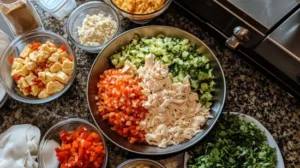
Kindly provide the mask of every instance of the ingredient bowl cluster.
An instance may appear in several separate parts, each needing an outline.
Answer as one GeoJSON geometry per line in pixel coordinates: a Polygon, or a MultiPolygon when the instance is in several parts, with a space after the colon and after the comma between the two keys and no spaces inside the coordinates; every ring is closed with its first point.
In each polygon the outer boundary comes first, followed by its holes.
{"type": "Polygon", "coordinates": [[[59,48],[54,44],[49,41],[43,44],[39,42],[33,42],[25,46],[19,57],[15,58],[12,56],[8,59],[12,64],[12,68],[11,75],[15,80],[20,91],[26,96],[30,95],[41,99],[46,98],[61,91],[69,81],[71,77],[74,70],[74,62],[72,57],[68,55],[66,51],[66,47],[67,46],[63,45],[59,48]]]}
{"type": "Polygon", "coordinates": [[[183,39],[158,35],[157,37],[147,38],[140,38],[136,36],[131,43],[125,46],[117,53],[111,56],[110,59],[115,68],[104,71],[100,76],[100,80],[97,84],[98,90],[97,104],[99,113],[103,120],[108,121],[108,124],[112,125],[112,129],[120,135],[127,138],[130,143],[138,142],[165,148],[170,145],[176,145],[192,138],[196,134],[201,131],[208,118],[212,117],[209,112],[209,108],[212,104],[214,88],[213,73],[207,57],[198,53],[196,47],[191,44],[188,39],[183,39]]]}

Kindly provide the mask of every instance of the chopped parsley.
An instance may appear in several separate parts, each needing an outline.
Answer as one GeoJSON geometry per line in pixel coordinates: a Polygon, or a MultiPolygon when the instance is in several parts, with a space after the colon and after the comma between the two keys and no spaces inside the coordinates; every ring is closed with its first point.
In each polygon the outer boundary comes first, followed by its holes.
{"type": "Polygon", "coordinates": [[[216,125],[210,133],[189,152],[190,158],[188,164],[188,168],[275,168],[277,161],[276,153],[276,149],[269,146],[264,132],[259,129],[255,124],[251,122],[247,122],[239,119],[239,116],[235,115],[225,115],[223,114],[220,118],[216,125]]]}

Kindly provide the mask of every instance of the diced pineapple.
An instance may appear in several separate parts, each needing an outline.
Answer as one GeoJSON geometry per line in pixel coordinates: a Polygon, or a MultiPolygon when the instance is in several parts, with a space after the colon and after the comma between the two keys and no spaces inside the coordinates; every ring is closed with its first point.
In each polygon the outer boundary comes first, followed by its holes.
{"type": "Polygon", "coordinates": [[[12,69],[11,74],[11,76],[13,76],[17,74],[18,72],[18,70],[14,69],[12,69]]]}
{"type": "Polygon", "coordinates": [[[55,74],[55,79],[62,83],[67,84],[69,80],[69,76],[64,73],[63,71],[60,71],[55,74]]]}
{"type": "Polygon", "coordinates": [[[62,65],[62,69],[66,74],[71,75],[72,75],[72,74],[74,70],[74,62],[66,59],[67,60],[64,60],[62,65]]]}
{"type": "Polygon", "coordinates": [[[32,52],[34,51],[30,48],[30,44],[28,44],[28,46],[27,44],[21,53],[20,56],[21,58],[25,58],[28,57],[31,52],[32,52]]]}
{"type": "Polygon", "coordinates": [[[38,98],[42,99],[46,98],[50,96],[47,92],[46,89],[44,89],[38,94],[38,98]]]}
{"type": "Polygon", "coordinates": [[[46,86],[46,91],[49,95],[50,94],[56,93],[60,91],[64,88],[64,85],[57,81],[50,81],[52,82],[48,82],[46,86]]]}
{"type": "Polygon", "coordinates": [[[61,51],[63,52],[59,52],[60,57],[58,57],[62,59],[65,58],[67,56],[67,52],[65,51],[61,51]]]}
{"type": "Polygon", "coordinates": [[[37,61],[38,52],[36,51],[34,51],[29,54],[29,58],[34,62],[38,62],[37,61]]]}
{"type": "Polygon", "coordinates": [[[57,49],[56,45],[52,43],[49,41],[46,42],[46,43],[48,46],[51,52],[50,53],[56,52],[57,50],[57,49]]]}
{"type": "Polygon", "coordinates": [[[26,69],[31,71],[37,68],[37,64],[34,62],[29,62],[25,64],[26,69]]]}
{"type": "Polygon", "coordinates": [[[38,77],[36,76],[32,73],[29,74],[29,75],[25,77],[26,82],[30,85],[31,85],[31,86],[36,84],[36,82],[32,81],[38,77]]]}
{"type": "Polygon", "coordinates": [[[22,88],[22,93],[26,96],[28,96],[30,93],[28,89],[24,88],[23,90],[22,88]]]}
{"type": "Polygon", "coordinates": [[[50,53],[52,52],[52,51],[48,45],[46,44],[42,44],[39,49],[42,51],[46,51],[50,53]]]}
{"type": "Polygon", "coordinates": [[[25,66],[24,66],[19,70],[17,70],[17,74],[21,75],[22,76],[26,76],[30,73],[29,72],[25,66]]]}
{"type": "Polygon", "coordinates": [[[44,72],[38,72],[38,77],[45,85],[46,83],[46,73],[44,72]]]}
{"type": "Polygon", "coordinates": [[[30,86],[26,81],[24,77],[21,77],[17,82],[17,83],[20,89],[21,88],[25,88],[30,86]]]}
{"type": "Polygon", "coordinates": [[[17,70],[19,70],[23,68],[25,66],[23,64],[15,61],[12,63],[12,69],[17,70]]]}
{"type": "Polygon", "coordinates": [[[29,57],[26,57],[24,61],[24,65],[25,64],[29,62],[33,62],[32,61],[29,57]]]}
{"type": "Polygon", "coordinates": [[[37,96],[39,93],[39,87],[37,85],[33,85],[31,86],[31,90],[30,94],[33,96],[37,96]]]}
{"type": "Polygon", "coordinates": [[[52,73],[50,72],[45,72],[46,79],[46,83],[56,80],[55,79],[54,77],[56,76],[52,73]]]}
{"type": "Polygon", "coordinates": [[[62,69],[62,65],[58,62],[54,63],[50,68],[50,72],[55,73],[61,70],[62,69]]]}
{"type": "Polygon", "coordinates": [[[48,61],[53,62],[58,62],[59,58],[59,56],[60,56],[58,52],[56,52],[52,54],[51,55],[48,60],[48,61]]]}
{"type": "Polygon", "coordinates": [[[25,64],[24,61],[24,59],[20,58],[14,58],[14,62],[21,63],[21,64],[25,64]]]}
{"type": "Polygon", "coordinates": [[[37,56],[37,60],[36,58],[37,62],[43,63],[42,62],[48,61],[46,60],[50,57],[50,53],[46,51],[39,51],[38,55],[37,56]]]}

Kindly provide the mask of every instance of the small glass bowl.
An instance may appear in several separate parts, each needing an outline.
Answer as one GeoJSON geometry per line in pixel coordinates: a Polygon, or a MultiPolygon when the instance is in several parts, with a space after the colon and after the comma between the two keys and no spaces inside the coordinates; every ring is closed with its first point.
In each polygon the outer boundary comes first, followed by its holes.
{"type": "Polygon", "coordinates": [[[37,31],[32,31],[22,35],[14,39],[10,44],[4,51],[0,59],[0,66],[1,64],[0,73],[0,81],[8,95],[17,100],[21,102],[32,104],[40,104],[48,102],[53,100],[59,97],[69,89],[73,82],[75,78],[77,65],[76,58],[74,57],[72,48],[69,46],[67,41],[62,37],[50,31],[40,30],[35,30],[37,31]],[[61,91],[51,96],[44,99],[40,99],[36,97],[30,96],[24,96],[22,92],[18,88],[16,83],[11,75],[11,64],[8,60],[10,56],[20,57],[20,54],[26,45],[34,41],[44,43],[49,40],[57,46],[66,45],[68,55],[72,57],[74,61],[74,70],[70,80],[64,87],[61,91]]]}
{"type": "Polygon", "coordinates": [[[67,31],[69,39],[78,47],[88,52],[93,53],[99,53],[109,42],[112,39],[117,36],[118,33],[120,28],[120,21],[119,16],[115,10],[109,5],[105,3],[97,1],[91,1],[93,2],[88,2],[81,5],[71,13],[67,23],[67,31]],[[84,45],[80,43],[79,37],[77,31],[78,33],[78,27],[81,27],[84,19],[85,19],[86,15],[93,15],[101,13],[99,12],[103,12],[112,16],[112,17],[117,23],[117,29],[115,33],[110,40],[109,40],[108,40],[101,45],[99,46],[94,46],[84,45]]]}
{"type": "Polygon", "coordinates": [[[44,168],[58,168],[59,164],[57,160],[56,159],[57,163],[51,166],[46,164],[46,160],[49,159],[49,154],[47,158],[45,155],[45,152],[49,153],[53,152],[53,156],[55,156],[56,152],[54,148],[53,151],[49,151],[49,146],[48,148],[47,144],[50,140],[54,140],[56,142],[60,145],[61,141],[59,137],[59,133],[63,130],[68,131],[76,130],[78,127],[83,126],[89,131],[91,131],[95,132],[99,134],[104,145],[105,150],[106,154],[105,155],[105,159],[103,163],[102,168],[105,168],[107,164],[108,158],[108,150],[104,138],[98,129],[91,123],[83,119],[77,118],[71,118],[64,120],[57,123],[50,128],[44,135],[40,142],[40,143],[38,151],[38,159],[39,167],[44,168]]]}
{"type": "Polygon", "coordinates": [[[130,159],[132,160],[128,160],[119,165],[117,168],[134,168],[141,165],[146,166],[152,168],[165,168],[165,166],[164,166],[158,162],[154,161],[155,160],[145,159],[130,159]]]}
{"type": "Polygon", "coordinates": [[[110,0],[110,2],[114,9],[115,9],[123,16],[129,19],[133,22],[137,24],[145,24],[149,22],[163,13],[170,5],[172,1],[173,0],[166,0],[165,4],[159,9],[151,13],[143,14],[136,14],[130,13],[118,7],[113,1],[114,0],[110,0]]]}

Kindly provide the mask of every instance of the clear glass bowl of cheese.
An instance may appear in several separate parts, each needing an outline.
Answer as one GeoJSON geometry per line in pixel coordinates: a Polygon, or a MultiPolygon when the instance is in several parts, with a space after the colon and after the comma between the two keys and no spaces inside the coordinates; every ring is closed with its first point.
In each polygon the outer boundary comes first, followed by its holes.
{"type": "MultiPolygon", "coordinates": [[[[0,82],[9,96],[21,102],[32,104],[42,104],[53,100],[59,97],[69,89],[75,78],[77,64],[72,49],[64,38],[50,31],[36,30],[22,35],[13,40],[3,53],[0,59],[0,82]],[[58,54],[62,47],[64,51],[64,61],[67,57],[72,63],[68,73],[63,67],[63,63],[61,62],[59,69],[51,67],[57,62],[62,61],[62,57],[63,55],[58,54]],[[38,48],[35,55],[34,53],[31,58],[30,54],[27,55],[28,58],[22,58],[21,55],[24,54],[26,47],[33,44],[41,44],[36,46],[38,48]],[[48,43],[55,46],[57,53],[50,51],[47,58],[39,52],[47,53],[44,49],[40,49],[39,46],[48,43]],[[41,58],[46,59],[46,62],[34,62],[39,59],[37,57],[35,61],[32,60],[34,55],[41,58]],[[31,70],[27,68],[29,63],[34,65],[31,70]],[[47,72],[47,75],[45,74],[41,76],[39,72],[47,72]],[[53,62],[48,64],[50,57],[53,62]],[[41,68],[41,64],[45,65],[45,68],[41,68]],[[25,94],[23,86],[27,89],[25,94]],[[53,82],[51,84],[47,85],[49,82],[53,82]]],[[[43,47],[48,48],[43,45],[43,47]]]]}
{"type": "Polygon", "coordinates": [[[97,1],[91,1],[93,2],[88,2],[81,5],[72,12],[68,20],[67,24],[67,28],[68,38],[78,47],[82,49],[91,53],[99,53],[110,41],[112,39],[117,36],[120,28],[120,20],[119,16],[115,10],[109,5],[103,2],[97,1]]]}

